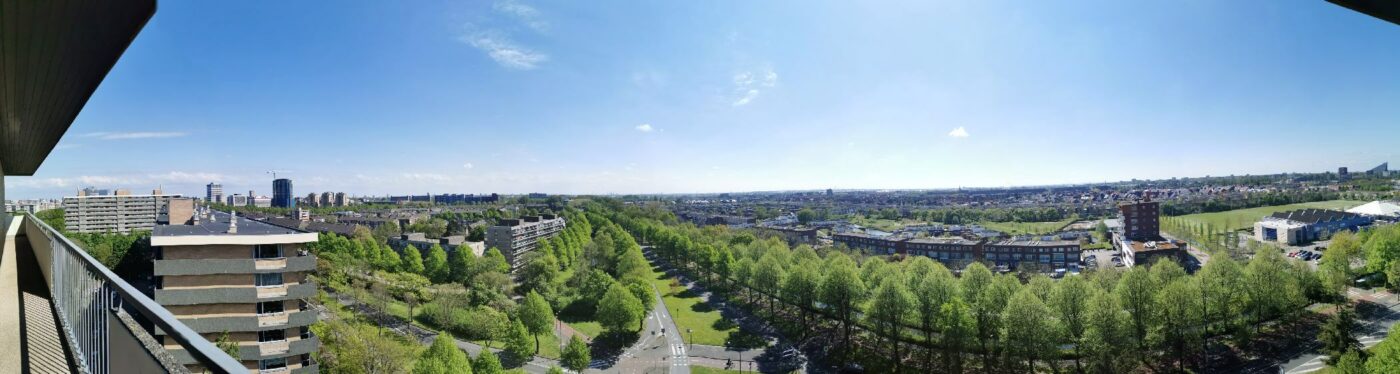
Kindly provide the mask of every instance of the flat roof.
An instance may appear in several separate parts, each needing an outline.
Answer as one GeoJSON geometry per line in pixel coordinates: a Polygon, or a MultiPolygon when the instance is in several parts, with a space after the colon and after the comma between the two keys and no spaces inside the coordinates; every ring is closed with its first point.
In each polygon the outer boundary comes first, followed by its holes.
{"type": "Polygon", "coordinates": [[[241,244],[266,244],[314,242],[319,239],[317,234],[239,217],[236,223],[237,229],[235,233],[228,232],[230,215],[224,212],[213,212],[209,219],[201,219],[198,224],[186,225],[160,225],[153,227],[152,234],[152,246],[176,245],[241,244]]]}

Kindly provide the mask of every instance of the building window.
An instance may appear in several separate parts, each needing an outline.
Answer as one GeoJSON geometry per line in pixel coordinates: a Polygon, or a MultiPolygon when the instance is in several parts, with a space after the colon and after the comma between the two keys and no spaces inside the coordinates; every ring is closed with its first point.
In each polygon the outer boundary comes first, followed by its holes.
{"type": "Polygon", "coordinates": [[[265,314],[280,313],[284,311],[284,301],[270,301],[268,302],[261,302],[257,303],[257,314],[265,314]]]}
{"type": "Polygon", "coordinates": [[[260,370],[266,371],[275,370],[279,370],[286,369],[286,358],[274,358],[270,359],[264,359],[259,362],[259,366],[260,370]]]}
{"type": "Polygon", "coordinates": [[[281,341],[286,340],[285,330],[277,329],[279,330],[272,330],[262,331],[258,332],[258,342],[270,342],[281,341]]]}
{"type": "Polygon", "coordinates": [[[266,274],[256,274],[255,277],[256,286],[262,287],[263,286],[274,286],[283,285],[283,273],[268,273],[266,274]]]}
{"type": "Polygon", "coordinates": [[[268,244],[264,245],[258,245],[254,247],[254,257],[258,259],[273,258],[277,258],[284,257],[281,245],[277,244],[268,244]]]}

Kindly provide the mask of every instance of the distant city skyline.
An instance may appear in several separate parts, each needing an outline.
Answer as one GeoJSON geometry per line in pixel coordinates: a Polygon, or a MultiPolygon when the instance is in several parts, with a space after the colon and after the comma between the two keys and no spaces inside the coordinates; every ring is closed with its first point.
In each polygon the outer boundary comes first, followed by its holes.
{"type": "Polygon", "coordinates": [[[771,2],[637,3],[622,7],[551,1],[503,0],[404,7],[388,3],[165,3],[117,64],[34,177],[6,177],[7,199],[68,197],[81,187],[151,189],[202,197],[208,183],[221,183],[226,191],[272,194],[272,169],[295,182],[295,195],[334,190],[359,195],[446,193],[506,193],[621,194],[843,189],[925,189],[1075,184],[1180,177],[1362,170],[1399,158],[1392,141],[1400,137],[1400,76],[1392,68],[1400,58],[1400,27],[1326,2],[977,2],[921,4],[866,2],[771,2]]]}

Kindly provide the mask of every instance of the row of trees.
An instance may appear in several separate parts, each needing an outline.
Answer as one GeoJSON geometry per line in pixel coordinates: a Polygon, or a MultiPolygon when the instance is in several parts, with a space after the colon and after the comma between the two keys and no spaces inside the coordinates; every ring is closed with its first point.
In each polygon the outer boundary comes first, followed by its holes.
{"type": "Polygon", "coordinates": [[[838,361],[863,360],[867,366],[892,371],[937,371],[960,372],[979,365],[982,370],[1033,371],[1041,367],[1059,367],[1067,357],[1076,369],[1088,372],[1122,372],[1149,362],[1173,362],[1177,369],[1206,366],[1202,353],[1211,337],[1224,335],[1243,342],[1271,321],[1295,316],[1310,299],[1333,297],[1341,290],[1324,288],[1319,278],[1302,263],[1288,262],[1276,251],[1265,251],[1243,265],[1227,256],[1216,256],[1193,276],[1171,261],[1125,271],[1107,270],[1056,282],[1042,275],[1022,280],[1012,275],[993,274],[984,264],[972,263],[957,275],[937,262],[921,256],[901,261],[880,257],[867,257],[826,249],[819,252],[805,245],[792,248],[777,240],[758,240],[748,234],[731,232],[723,228],[667,225],[651,219],[634,218],[626,209],[612,212],[609,218],[656,248],[664,259],[740,304],[748,305],[802,341],[840,338],[823,344],[827,347],[855,347],[836,351],[838,361]]]}

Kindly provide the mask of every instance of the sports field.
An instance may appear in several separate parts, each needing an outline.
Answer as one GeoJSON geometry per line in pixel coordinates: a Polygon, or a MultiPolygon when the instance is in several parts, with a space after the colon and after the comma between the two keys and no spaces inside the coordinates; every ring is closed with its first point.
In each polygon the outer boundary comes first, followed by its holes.
{"type": "Polygon", "coordinates": [[[1249,228],[1261,218],[1273,213],[1300,209],[1313,208],[1343,210],[1358,206],[1367,203],[1363,201],[1341,200],[1324,201],[1242,209],[1221,212],[1203,213],[1175,217],[1191,223],[1202,223],[1216,227],[1223,227],[1229,230],[1240,230],[1249,228]]]}

